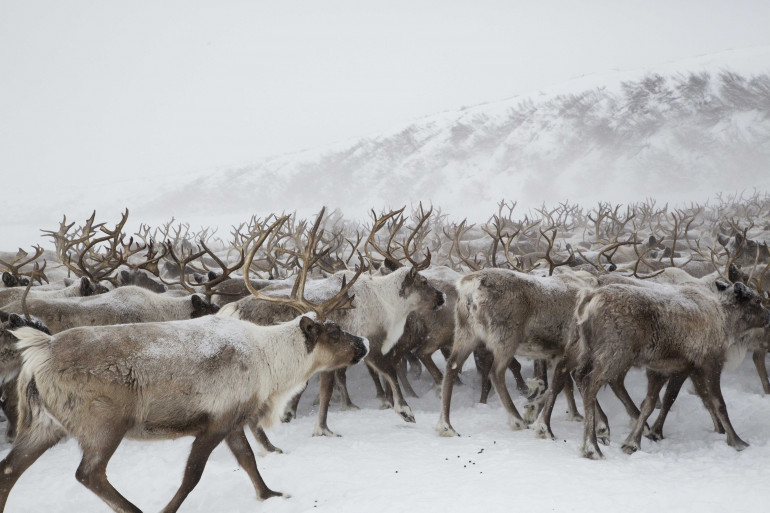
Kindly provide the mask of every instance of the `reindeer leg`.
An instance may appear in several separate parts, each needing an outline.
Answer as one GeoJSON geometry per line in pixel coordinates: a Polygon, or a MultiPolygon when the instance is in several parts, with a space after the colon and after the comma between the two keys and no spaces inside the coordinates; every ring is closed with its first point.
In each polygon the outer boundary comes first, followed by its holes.
{"type": "Polygon", "coordinates": [[[727,413],[726,406],[721,390],[721,367],[715,365],[711,369],[707,369],[706,374],[707,378],[705,382],[709,385],[711,402],[717,417],[726,432],[727,444],[736,450],[741,451],[750,446],[738,436],[733,427],[730,421],[727,413]]]}
{"type": "Polygon", "coordinates": [[[640,447],[642,434],[646,420],[654,410],[661,389],[668,379],[666,375],[647,369],[647,375],[648,383],[647,394],[641,406],[641,410],[634,426],[622,446],[622,450],[627,454],[631,454],[639,450],[640,447]]]}
{"type": "Polygon", "coordinates": [[[521,373],[521,365],[519,361],[514,357],[509,361],[508,368],[512,373],[519,393],[525,397],[529,395],[529,390],[523,377],[521,373]]]}
{"type": "Polygon", "coordinates": [[[6,429],[6,441],[11,442],[15,439],[18,419],[18,403],[17,380],[14,379],[2,385],[2,402],[1,400],[0,405],[8,421],[8,425],[6,429]]]}
{"type": "Polygon", "coordinates": [[[690,377],[695,387],[696,391],[701,399],[704,406],[709,413],[711,417],[715,433],[724,434],[725,430],[717,415],[710,397],[709,387],[702,373],[692,371],[690,377]]]}
{"type": "MultiPolygon", "coordinates": [[[[609,383],[612,390],[624,406],[631,420],[633,426],[640,415],[640,411],[636,406],[633,400],[630,396],[624,384],[624,380],[627,373],[622,373],[612,380],[609,383]]],[[[644,433],[649,434],[651,429],[649,427],[645,422],[644,427],[644,433]]],[[[658,399],[656,398],[656,408],[658,399]]]]}
{"type": "Polygon", "coordinates": [[[379,375],[375,369],[371,365],[367,363],[366,366],[369,373],[374,383],[376,390],[376,398],[381,399],[383,403],[382,406],[383,409],[389,407],[386,401],[386,394],[381,384],[379,375]]]}
{"type": "Polygon", "coordinates": [[[610,434],[611,434],[607,416],[601,407],[598,399],[594,399],[597,418],[595,422],[595,432],[599,443],[606,446],[610,445],[610,434]]]}
{"type": "Polygon", "coordinates": [[[489,377],[493,363],[493,354],[484,348],[480,347],[473,351],[474,356],[474,360],[481,379],[481,394],[479,402],[483,404],[487,403],[489,393],[492,387],[492,383],[489,377]]]}
{"type": "Polygon", "coordinates": [[[496,391],[504,407],[509,415],[509,424],[511,428],[515,430],[526,429],[527,423],[522,419],[513,402],[507,389],[505,382],[505,372],[509,363],[508,361],[497,360],[494,364],[494,370],[492,376],[492,381],[496,391]]]}
{"type": "Polygon", "coordinates": [[[398,383],[396,370],[390,355],[373,354],[371,351],[367,356],[366,359],[384,378],[389,386],[393,396],[394,410],[398,414],[407,422],[416,422],[411,409],[404,398],[398,383]]]}
{"type": "MultiPolygon", "coordinates": [[[[125,425],[111,426],[107,423],[103,423],[101,430],[98,425],[93,432],[98,434],[93,439],[78,439],[84,455],[76,472],[76,479],[100,498],[115,511],[131,513],[142,513],[139,509],[118,492],[109,482],[106,475],[106,468],[110,459],[119,445],[127,429],[125,425]]],[[[163,511],[175,511],[176,509],[163,511]]]]}
{"type": "Polygon", "coordinates": [[[341,410],[345,411],[352,410],[359,410],[360,408],[352,402],[347,388],[346,375],[346,367],[343,367],[334,371],[335,383],[338,390],[341,396],[341,401],[342,403],[341,410]]]}
{"type": "MultiPolygon", "coordinates": [[[[192,446],[187,462],[183,478],[182,483],[174,496],[161,513],[172,513],[176,512],[184,500],[199,482],[208,459],[211,453],[228,434],[216,431],[209,431],[198,435],[194,440],[192,446]]],[[[243,429],[239,428],[242,434],[243,436],[243,429]]]]}
{"type": "Polygon", "coordinates": [[[670,376],[667,384],[659,414],[646,437],[651,440],[655,441],[659,441],[663,439],[662,428],[665,422],[667,416],[689,374],[688,372],[679,372],[670,376]]]}
{"type": "Polygon", "coordinates": [[[280,454],[284,452],[279,448],[273,445],[267,436],[263,428],[259,426],[257,421],[252,419],[253,420],[249,420],[248,424],[256,440],[260,445],[266,452],[274,452],[280,454]]]}
{"type": "Polygon", "coordinates": [[[408,351],[405,356],[405,360],[409,363],[409,373],[413,375],[414,378],[417,379],[422,375],[422,368],[421,361],[418,355],[411,351],[408,351]]]}
{"type": "Polygon", "coordinates": [[[406,358],[401,358],[396,365],[397,376],[400,382],[404,389],[404,393],[408,396],[414,398],[419,397],[414,390],[411,385],[407,378],[407,363],[406,358]]]}
{"type": "Polygon", "coordinates": [[[443,379],[443,374],[433,360],[430,354],[426,354],[418,353],[418,357],[422,363],[425,368],[429,373],[433,379],[436,386],[440,387],[441,383],[443,379]]]}
{"type": "MultiPolygon", "coordinates": [[[[568,381],[572,386],[572,379],[566,369],[566,361],[562,358],[557,363],[554,369],[551,384],[543,396],[544,400],[544,404],[535,422],[532,427],[535,431],[536,437],[554,439],[555,437],[550,427],[551,416],[555,403],[556,397],[566,385],[568,381]]],[[[572,399],[574,403],[574,396],[572,399]]]]}
{"type": "Polygon", "coordinates": [[[472,338],[470,344],[460,342],[456,339],[450,355],[447,359],[447,364],[442,383],[442,408],[439,421],[436,428],[440,436],[460,436],[451,425],[450,420],[450,411],[452,391],[456,380],[460,373],[465,362],[475,347],[476,343],[472,338]]]}
{"type": "Polygon", "coordinates": [[[328,371],[319,373],[319,379],[320,383],[319,394],[320,398],[319,411],[316,425],[314,429],[313,436],[338,436],[328,428],[327,423],[328,411],[334,385],[334,371],[328,371]]]}
{"type": "Polygon", "coordinates": [[[765,362],[767,351],[763,350],[755,350],[752,355],[753,361],[760,380],[762,384],[763,392],[765,395],[770,394],[770,383],[765,362]]]}
{"type": "Polygon", "coordinates": [[[547,361],[543,359],[538,359],[534,361],[534,378],[541,380],[544,384],[544,388],[548,387],[547,367],[548,369],[547,361]]]}
{"type": "Polygon", "coordinates": [[[288,403],[284,412],[281,418],[281,422],[288,423],[293,419],[297,417],[297,411],[299,402],[304,391],[307,387],[307,381],[302,389],[302,390],[297,393],[288,403]]]}
{"type": "Polygon", "coordinates": [[[22,431],[19,435],[10,451],[0,464],[0,511],[3,511],[9,494],[16,481],[42,454],[61,440],[66,434],[60,430],[50,430],[34,424],[29,428],[22,431]]]}
{"type": "Polygon", "coordinates": [[[578,422],[583,420],[583,416],[579,413],[575,399],[574,392],[574,384],[571,376],[567,372],[564,383],[564,390],[568,408],[568,420],[578,422]]]}
{"type": "Polygon", "coordinates": [[[225,441],[241,467],[246,471],[254,486],[259,500],[265,500],[274,497],[282,496],[283,494],[269,489],[263,480],[258,470],[254,454],[245,435],[243,428],[237,428],[226,437],[225,441]]]}
{"type": "Polygon", "coordinates": [[[584,457],[596,460],[604,458],[597,444],[596,425],[596,406],[597,404],[596,397],[601,384],[590,379],[590,376],[585,378],[586,383],[582,386],[585,416],[584,421],[584,431],[583,442],[581,450],[584,457]]]}

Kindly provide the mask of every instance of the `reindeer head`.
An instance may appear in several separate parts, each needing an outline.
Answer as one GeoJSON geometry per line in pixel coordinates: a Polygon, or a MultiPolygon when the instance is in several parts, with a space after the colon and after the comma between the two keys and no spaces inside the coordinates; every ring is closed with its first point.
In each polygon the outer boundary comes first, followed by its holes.
{"type": "Polygon", "coordinates": [[[80,281],[80,295],[84,297],[100,294],[106,293],[109,289],[104,286],[94,282],[86,277],[82,277],[80,281]]]}
{"type": "Polygon", "coordinates": [[[342,330],[336,323],[329,321],[322,323],[316,321],[307,315],[300,318],[300,327],[305,337],[305,343],[308,353],[315,353],[315,359],[317,370],[329,370],[357,363],[368,354],[368,340],[351,334],[342,330]]]}
{"type": "Polygon", "coordinates": [[[219,311],[220,307],[196,294],[191,295],[192,311],[190,318],[193,319],[208,315],[217,313],[219,311]]]}
{"type": "Polygon", "coordinates": [[[738,335],[752,329],[770,326],[770,311],[763,306],[761,296],[755,291],[740,282],[735,283],[732,287],[718,280],[716,285],[722,303],[727,313],[728,324],[730,324],[731,333],[738,335]]]}
{"type": "Polygon", "coordinates": [[[432,287],[427,279],[418,272],[429,267],[431,258],[430,252],[428,252],[426,259],[421,262],[414,265],[406,271],[402,271],[403,279],[400,286],[399,295],[413,305],[413,310],[422,311],[437,310],[444,304],[446,299],[445,294],[432,287]]]}

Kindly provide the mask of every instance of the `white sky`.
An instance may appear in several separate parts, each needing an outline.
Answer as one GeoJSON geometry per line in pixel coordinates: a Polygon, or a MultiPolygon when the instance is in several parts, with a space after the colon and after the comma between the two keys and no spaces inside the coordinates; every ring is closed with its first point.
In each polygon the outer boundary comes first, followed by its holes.
{"type": "Polygon", "coordinates": [[[0,170],[3,176],[36,176],[43,187],[58,187],[70,182],[73,174],[96,183],[110,183],[130,173],[150,177],[253,162],[265,156],[317,146],[384,130],[425,115],[525,93],[584,74],[640,67],[724,50],[770,44],[770,2],[752,1],[523,1],[296,1],[271,2],[222,0],[210,1],[110,0],[72,1],[0,0],[0,170]]]}

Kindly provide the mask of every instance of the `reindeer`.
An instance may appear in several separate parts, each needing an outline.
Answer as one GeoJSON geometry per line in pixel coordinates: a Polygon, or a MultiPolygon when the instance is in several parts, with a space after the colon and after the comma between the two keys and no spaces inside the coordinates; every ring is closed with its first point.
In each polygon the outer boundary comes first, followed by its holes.
{"type": "MultiPolygon", "coordinates": [[[[218,306],[195,294],[183,297],[173,297],[157,294],[143,288],[134,286],[124,286],[96,296],[43,299],[31,299],[27,301],[28,309],[31,314],[39,318],[55,333],[74,327],[189,319],[218,312],[218,306]]],[[[2,307],[8,312],[23,313],[23,305],[20,300],[2,307]]]]}
{"type": "MultiPolygon", "coordinates": [[[[175,512],[200,479],[211,451],[224,440],[250,478],[260,500],[283,495],[264,484],[243,428],[249,420],[265,428],[277,420],[286,402],[314,373],[356,363],[367,354],[367,340],[341,330],[335,323],[322,321],[336,308],[353,308],[347,285],[339,293],[320,306],[307,302],[302,295],[282,303],[302,311],[312,311],[280,325],[264,327],[236,319],[212,316],[182,321],[75,328],[52,336],[25,327],[14,331],[23,360],[18,389],[21,393],[19,434],[9,454],[0,464],[0,512],[13,486],[25,470],[49,448],[68,435],[77,439],[84,453],[75,478],[118,512],[137,512],[141,511],[112,487],[106,476],[106,466],[122,439],[165,439],[191,435],[195,437],[180,488],[163,511],[175,512]]],[[[258,246],[265,240],[261,236],[254,246],[258,246]]]]}
{"type": "MultiPolygon", "coordinates": [[[[524,429],[527,424],[519,414],[505,386],[504,373],[514,355],[519,354],[538,359],[553,359],[561,356],[566,345],[571,316],[579,293],[588,287],[595,286],[595,279],[586,273],[539,277],[502,269],[486,269],[466,275],[457,282],[458,295],[455,313],[455,339],[442,384],[442,411],[436,428],[441,436],[459,436],[450,423],[449,416],[453,384],[469,354],[481,343],[494,355],[492,382],[509,416],[509,423],[513,429],[524,429]]],[[[577,410],[571,405],[571,416],[577,416],[577,410]]]]}
{"type": "Polygon", "coordinates": [[[593,460],[603,457],[596,442],[596,394],[602,385],[611,381],[634,365],[647,366],[648,390],[635,425],[622,447],[624,452],[631,454],[639,449],[644,424],[651,413],[660,390],[670,375],[685,372],[689,374],[705,404],[710,404],[727,434],[727,444],[740,451],[748,446],[735,432],[729,420],[719,384],[725,352],[738,336],[748,330],[770,325],[770,312],[761,305],[760,297],[740,282],[732,287],[717,281],[718,294],[697,285],[685,284],[678,287],[659,287],[652,291],[648,288],[624,285],[610,285],[586,292],[575,310],[575,338],[568,349],[574,356],[585,408],[583,455],[593,460]]]}
{"type": "MultiPolygon", "coordinates": [[[[28,292],[27,299],[47,299],[73,297],[85,297],[108,292],[107,288],[92,281],[86,277],[84,277],[70,285],[60,289],[50,290],[37,290],[33,288],[28,292]]],[[[23,288],[17,287],[7,289],[0,289],[0,306],[20,301],[25,292],[23,288]]]]}
{"type": "Polygon", "coordinates": [[[16,379],[21,366],[21,358],[15,347],[16,339],[11,335],[11,331],[26,326],[40,331],[44,333],[51,334],[47,327],[37,319],[26,319],[18,315],[0,311],[0,390],[2,390],[2,397],[0,405],[8,421],[6,432],[6,440],[11,441],[15,438],[17,421],[17,411],[18,397],[16,391],[16,379]]]}

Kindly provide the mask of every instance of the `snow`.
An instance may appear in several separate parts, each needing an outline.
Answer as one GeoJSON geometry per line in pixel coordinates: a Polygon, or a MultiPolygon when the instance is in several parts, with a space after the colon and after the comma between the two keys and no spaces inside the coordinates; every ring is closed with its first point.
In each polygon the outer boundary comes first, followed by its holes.
{"type": "MultiPolygon", "coordinates": [[[[723,375],[723,390],[735,430],[752,446],[740,453],[725,445],[724,436],[713,433],[711,422],[699,399],[684,387],[664,427],[665,440],[655,443],[643,438],[641,450],[630,457],[620,452],[620,444],[630,430],[625,411],[607,388],[598,396],[609,417],[613,442],[604,450],[605,460],[596,462],[579,457],[583,424],[566,421],[566,403],[560,398],[552,416],[556,441],[535,439],[533,430],[511,431],[506,424],[506,413],[493,393],[487,405],[478,404],[479,386],[472,364],[466,363],[462,376],[465,386],[455,386],[451,419],[461,438],[441,438],[434,431],[440,404],[427,373],[412,382],[420,398],[409,400],[418,422],[406,424],[390,410],[381,410],[365,368],[361,365],[350,368],[348,381],[352,397],[362,410],[341,412],[333,404],[329,418],[330,426],[341,438],[311,437],[317,409],[312,403],[318,387],[315,378],[300,404],[298,420],[272,428],[267,436],[287,453],[258,456],[259,470],[270,488],[292,495],[258,504],[251,483],[223,444],[214,451],[198,486],[183,504],[180,512],[326,512],[475,511],[504,512],[514,508],[526,511],[696,511],[700,513],[756,509],[770,501],[768,458],[770,454],[770,410],[749,358],[736,371],[723,375]]],[[[192,438],[154,442],[123,441],[111,461],[107,474],[117,489],[144,511],[157,511],[165,505],[179,484],[192,438]]],[[[80,454],[75,442],[70,440],[48,451],[22,477],[12,490],[6,511],[54,511],[105,512],[110,510],[73,478],[80,454]]],[[[633,398],[640,402],[646,385],[643,373],[634,369],[625,381],[633,398]]],[[[524,376],[531,374],[531,364],[523,363],[524,376]]],[[[518,408],[523,409],[524,400],[513,395],[518,408]]]]}

